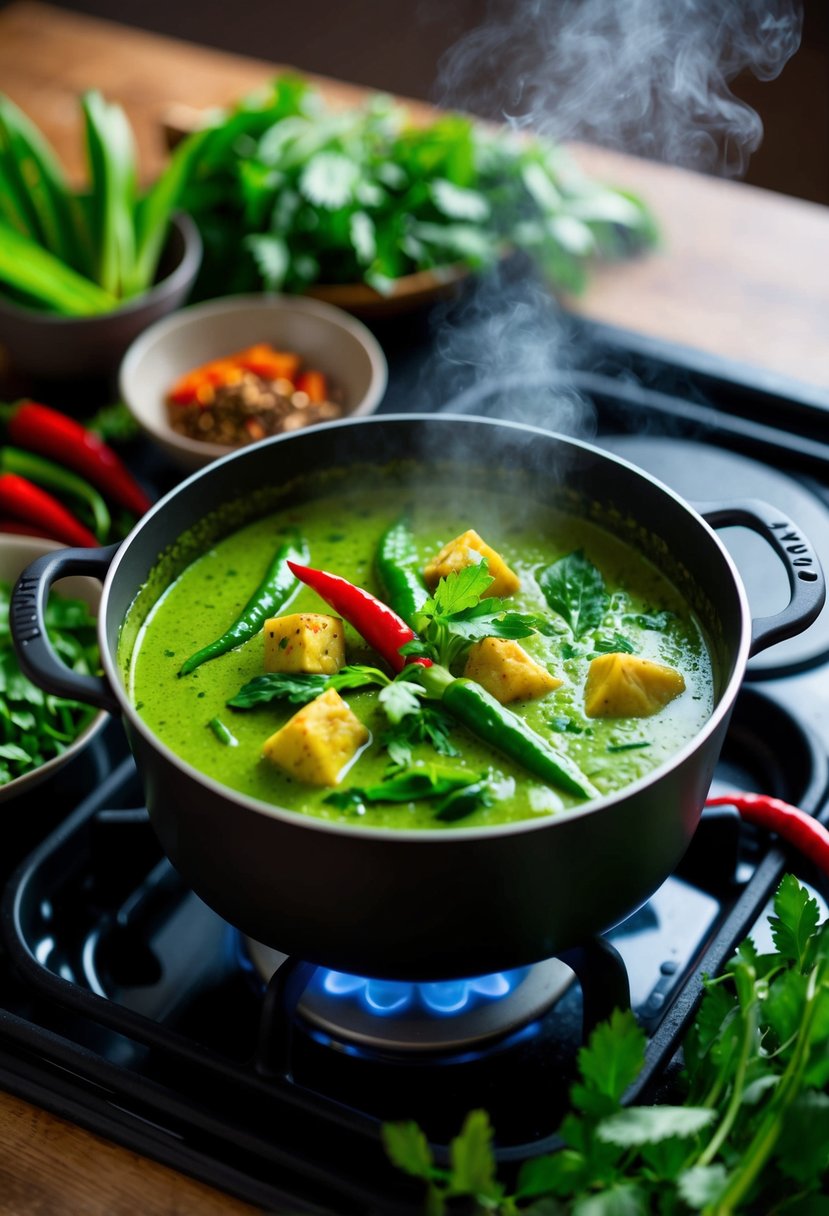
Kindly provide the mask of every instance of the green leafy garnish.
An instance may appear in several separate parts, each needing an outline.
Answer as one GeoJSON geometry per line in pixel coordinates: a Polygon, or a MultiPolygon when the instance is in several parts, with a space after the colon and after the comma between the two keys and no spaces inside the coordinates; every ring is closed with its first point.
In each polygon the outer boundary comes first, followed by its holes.
{"type": "Polygon", "coordinates": [[[536,632],[549,632],[553,626],[542,615],[506,611],[498,598],[484,595],[494,580],[489,574],[485,558],[479,563],[471,564],[440,579],[433,596],[421,606],[415,624],[420,639],[401,648],[401,653],[409,657],[426,656],[448,668],[459,662],[473,643],[488,637],[519,639],[527,637],[536,632]]]}
{"type": "Polygon", "coordinates": [[[602,574],[580,549],[542,569],[537,576],[538,583],[550,607],[561,615],[570,628],[576,641],[600,626],[609,604],[609,599],[602,574]]]}
{"type": "Polygon", "coordinates": [[[609,653],[622,653],[631,654],[635,653],[635,647],[628,638],[616,631],[615,631],[609,634],[600,634],[595,637],[593,644],[594,655],[609,653]]]}
{"type": "Polygon", "coordinates": [[[825,1216],[829,1202],[826,1185],[829,1168],[829,1072],[829,929],[819,922],[818,904],[792,875],[786,875],[776,892],[771,928],[777,952],[762,956],[749,938],[740,945],[720,978],[706,978],[703,1000],[684,1045],[683,1101],[674,1105],[626,1106],[624,1096],[643,1071],[646,1040],[632,1013],[617,1011],[595,1030],[578,1057],[579,1078],[571,1089],[571,1111],[559,1127],[561,1150],[524,1161],[510,1194],[498,1178],[488,1115],[473,1110],[450,1147],[449,1167],[438,1167],[425,1136],[414,1123],[388,1125],[382,1130],[385,1149],[395,1165],[426,1184],[428,1216],[445,1216],[466,1196],[464,1211],[485,1216],[677,1216],[700,1212],[705,1216],[825,1216]]]}
{"type": "Polygon", "coordinates": [[[440,798],[436,811],[436,817],[457,818],[468,815],[479,806],[491,805],[491,798],[484,779],[479,776],[441,771],[433,767],[425,767],[405,771],[386,778],[379,784],[368,787],[353,787],[334,791],[325,797],[324,801],[341,810],[357,810],[369,804],[388,802],[397,803],[440,798]],[[474,787],[476,793],[457,805],[458,814],[452,814],[451,807],[455,796],[474,787]]]}
{"type": "Polygon", "coordinates": [[[374,685],[386,685],[391,682],[388,676],[377,668],[356,664],[344,666],[339,672],[330,675],[311,673],[291,673],[275,672],[255,677],[247,683],[226,703],[228,707],[239,710],[248,709],[275,701],[283,701],[300,706],[305,705],[329,689],[354,689],[374,685]]]}
{"type": "Polygon", "coordinates": [[[374,96],[360,109],[332,112],[308,82],[283,74],[266,94],[245,100],[208,127],[189,176],[183,206],[198,222],[206,248],[200,291],[204,296],[266,289],[301,293],[314,283],[366,283],[387,295],[399,278],[419,270],[456,273],[459,266],[476,270],[492,266],[509,250],[524,250],[552,281],[570,291],[584,286],[590,261],[597,256],[618,256],[655,239],[653,221],[640,201],[589,181],[562,151],[543,139],[485,128],[464,115],[447,114],[418,127],[388,97],[374,96]]]}
{"type": "Polygon", "coordinates": [[[455,724],[454,719],[441,706],[421,703],[416,713],[409,713],[380,734],[379,744],[387,750],[391,764],[399,769],[408,766],[413,759],[413,746],[428,742],[440,755],[455,756],[462,754],[451,742],[450,734],[455,724]]]}
{"type": "Polygon", "coordinates": [[[621,752],[629,750],[642,749],[650,747],[651,745],[650,741],[642,740],[629,741],[616,743],[608,743],[606,750],[611,753],[621,752]]]}
{"type": "MultiPolygon", "coordinates": [[[[0,785],[5,785],[63,752],[92,719],[94,710],[75,701],[45,693],[26,678],[20,670],[12,644],[9,623],[11,585],[0,581],[0,785]]],[[[94,674],[99,667],[95,620],[84,602],[51,595],[45,609],[45,624],[52,646],[66,665],[79,674],[94,674]]]]}

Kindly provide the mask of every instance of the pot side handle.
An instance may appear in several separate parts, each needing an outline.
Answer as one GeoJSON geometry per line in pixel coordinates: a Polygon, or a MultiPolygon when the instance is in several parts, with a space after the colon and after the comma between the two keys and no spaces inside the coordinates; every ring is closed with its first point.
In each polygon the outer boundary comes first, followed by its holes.
{"type": "Polygon", "coordinates": [[[731,526],[744,526],[755,532],[768,542],[786,567],[790,590],[790,602],[780,613],[753,620],[750,656],[803,631],[816,620],[826,600],[826,586],[823,571],[814,549],[803,533],[791,519],[775,507],[759,499],[744,499],[721,504],[708,502],[695,504],[695,508],[707,523],[716,529],[731,526]]]}
{"type": "Polygon", "coordinates": [[[43,555],[30,564],[19,577],[12,593],[10,608],[10,629],[15,650],[22,672],[35,684],[50,693],[80,701],[120,715],[120,707],[106,679],[74,672],[58,657],[49,640],[45,626],[45,609],[51,585],[60,578],[77,574],[90,575],[102,581],[120,545],[116,544],[98,549],[68,548],[43,555]]]}

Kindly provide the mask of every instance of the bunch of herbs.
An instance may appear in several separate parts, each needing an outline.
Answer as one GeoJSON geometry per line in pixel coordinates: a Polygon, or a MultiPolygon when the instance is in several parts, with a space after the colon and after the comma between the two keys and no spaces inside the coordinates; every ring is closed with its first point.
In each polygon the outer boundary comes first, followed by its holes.
{"type": "Polygon", "coordinates": [[[263,96],[251,98],[214,120],[192,165],[182,203],[199,224],[206,250],[200,294],[261,289],[301,292],[314,284],[365,282],[384,295],[392,291],[397,280],[416,271],[490,267],[508,251],[527,252],[553,284],[570,292],[583,288],[591,259],[624,255],[655,240],[654,221],[638,199],[587,179],[561,149],[539,138],[484,126],[461,114],[445,114],[424,125],[412,125],[405,111],[386,96],[375,96],[360,108],[334,112],[305,80],[283,74],[263,96]]]}
{"type": "Polygon", "coordinates": [[[571,1111],[560,1126],[561,1151],[527,1160],[509,1183],[498,1176],[491,1123],[485,1110],[472,1111],[450,1149],[448,1167],[438,1166],[423,1130],[412,1122],[384,1126],[385,1149],[396,1166],[424,1182],[429,1216],[460,1210],[494,1216],[702,1216],[828,1216],[829,1202],[829,927],[819,921],[818,903],[792,875],[786,875],[776,892],[771,926],[775,951],[762,954],[751,938],[743,941],[719,978],[705,978],[705,995],[684,1045],[685,1071],[677,1105],[625,1105],[625,1094],[643,1069],[646,1041],[631,1012],[618,1011],[596,1029],[578,1057],[579,1078],[571,1090],[571,1111]]]}

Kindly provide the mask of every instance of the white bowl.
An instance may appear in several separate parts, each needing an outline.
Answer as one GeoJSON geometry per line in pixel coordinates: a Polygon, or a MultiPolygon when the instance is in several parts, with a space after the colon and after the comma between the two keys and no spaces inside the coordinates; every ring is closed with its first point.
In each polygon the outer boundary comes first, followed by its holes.
{"type": "MultiPolygon", "coordinates": [[[[110,716],[105,711],[99,711],[82,731],[62,753],[0,787],[0,804],[18,796],[52,775],[79,753],[106,724],[110,716]]],[[[49,540],[26,537],[0,532],[0,580],[14,585],[18,577],[29,564],[42,555],[66,547],[49,540]]],[[[97,614],[102,588],[99,582],[89,577],[75,576],[58,580],[55,584],[56,591],[69,598],[82,599],[88,604],[93,614],[97,614]]]]}
{"type": "Polygon", "coordinates": [[[188,307],[154,324],[133,342],[122,361],[119,377],[121,396],[142,429],[180,466],[193,471],[236,448],[194,439],[178,434],[169,424],[165,397],[177,379],[193,368],[260,342],[269,342],[281,349],[297,352],[308,365],[323,372],[339,392],[347,417],[373,413],[383,396],[387,380],[387,363],[378,342],[363,324],[336,307],[304,297],[261,294],[223,298],[188,307]]]}

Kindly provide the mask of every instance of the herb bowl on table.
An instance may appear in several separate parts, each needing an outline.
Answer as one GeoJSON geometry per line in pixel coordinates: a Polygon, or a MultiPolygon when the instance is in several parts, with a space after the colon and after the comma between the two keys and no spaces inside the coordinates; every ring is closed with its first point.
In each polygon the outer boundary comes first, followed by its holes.
{"type": "MultiPolygon", "coordinates": [[[[62,548],[60,544],[44,539],[10,534],[0,531],[0,672],[5,686],[0,708],[0,803],[17,797],[53,775],[82,751],[104,727],[110,715],[68,699],[49,696],[23,676],[11,646],[8,615],[10,591],[21,573],[37,558],[62,548]]],[[[60,581],[47,609],[47,626],[55,643],[79,674],[97,670],[96,616],[101,592],[100,584],[88,577],[73,577],[60,581]]]]}
{"type": "Polygon", "coordinates": [[[139,425],[177,465],[192,470],[256,441],[332,419],[367,415],[376,409],[386,388],[387,366],[382,350],[368,328],[336,307],[311,299],[262,294],[219,299],[186,308],[152,326],[131,345],[120,368],[120,393],[139,425]]]}

